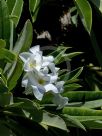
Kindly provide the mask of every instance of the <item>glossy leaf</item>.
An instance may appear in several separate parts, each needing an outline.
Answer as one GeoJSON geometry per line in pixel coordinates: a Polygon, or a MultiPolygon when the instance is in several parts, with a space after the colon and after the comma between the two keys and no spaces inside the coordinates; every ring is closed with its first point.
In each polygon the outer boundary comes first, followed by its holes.
{"type": "Polygon", "coordinates": [[[79,120],[72,116],[64,114],[62,117],[63,117],[67,125],[68,126],[72,126],[83,129],[84,130],[86,130],[84,126],[81,124],[79,120]]]}
{"type": "Polygon", "coordinates": [[[97,108],[102,107],[102,99],[97,99],[99,100],[89,101],[84,103],[81,107],[93,108],[97,108]]]}
{"type": "Polygon", "coordinates": [[[85,101],[89,101],[98,99],[102,99],[102,92],[100,91],[101,92],[89,91],[70,91],[63,93],[63,96],[68,97],[70,102],[74,102],[78,101],[76,102],[83,101],[81,102],[85,101]]]}
{"type": "Polygon", "coordinates": [[[81,87],[82,87],[82,86],[76,83],[71,83],[73,84],[68,84],[64,86],[64,91],[72,91],[77,89],[81,87]]]}
{"type": "Polygon", "coordinates": [[[9,12],[9,16],[10,15],[13,9],[14,5],[16,1],[17,0],[6,0],[9,12]]]}
{"type": "Polygon", "coordinates": [[[21,33],[17,40],[17,42],[15,44],[13,51],[18,54],[21,52],[27,51],[31,45],[32,41],[33,33],[32,25],[30,21],[28,20],[27,20],[21,33]]]}
{"type": "Polygon", "coordinates": [[[71,83],[75,81],[77,81],[75,80],[79,77],[83,70],[83,67],[80,67],[70,72],[64,74],[60,76],[60,79],[66,81],[66,84],[71,83]]]}
{"type": "Polygon", "coordinates": [[[71,116],[77,119],[81,122],[90,121],[102,120],[102,116],[71,116]]]}
{"type": "MultiPolygon", "coordinates": [[[[31,22],[28,20],[25,24],[25,25],[15,45],[13,50],[18,56],[20,52],[27,51],[31,45],[32,41],[32,33],[33,33],[31,22]]],[[[17,81],[21,75],[23,70],[22,67],[22,61],[21,63],[19,59],[18,61],[14,62],[15,63],[11,66],[9,65],[7,65],[4,72],[6,73],[9,69],[9,71],[7,75],[9,90],[12,90],[15,86],[17,82],[17,81]]]]}
{"type": "Polygon", "coordinates": [[[0,0],[0,38],[6,40],[6,47],[9,48],[9,44],[10,32],[10,25],[9,14],[7,5],[5,0],[0,0]]]}
{"type": "MultiPolygon", "coordinates": [[[[23,8],[23,0],[16,0],[13,8],[11,13],[11,17],[15,16],[13,19],[13,21],[16,27],[18,23],[21,16],[21,15],[23,8]]],[[[11,1],[11,3],[12,3],[12,2],[11,1]]]]}
{"type": "Polygon", "coordinates": [[[90,35],[92,24],[92,10],[90,5],[88,1],[86,0],[74,0],[75,2],[75,4],[79,13],[81,20],[85,28],[90,35]]]}
{"type": "Polygon", "coordinates": [[[60,129],[68,131],[68,130],[65,123],[63,119],[57,115],[56,115],[46,112],[43,113],[43,118],[41,123],[49,126],[56,127],[60,129]]]}
{"type": "Polygon", "coordinates": [[[81,52],[73,52],[71,53],[65,54],[63,53],[58,63],[61,63],[65,61],[69,61],[74,57],[79,55],[83,53],[81,52]]]}
{"type": "Polygon", "coordinates": [[[36,21],[37,16],[39,9],[40,4],[40,0],[29,0],[29,8],[32,19],[33,23],[36,21]]]}
{"type": "Polygon", "coordinates": [[[63,110],[63,114],[66,114],[74,116],[102,116],[102,111],[101,110],[97,110],[91,109],[84,107],[83,108],[79,107],[64,107],[63,110]]]}
{"type": "Polygon", "coordinates": [[[102,129],[102,116],[73,116],[74,118],[78,120],[85,126],[89,129],[102,129]]]}
{"type": "Polygon", "coordinates": [[[16,86],[17,82],[21,75],[23,71],[22,66],[23,68],[23,65],[21,61],[21,60],[18,59],[16,63],[15,61],[14,63],[8,74],[8,84],[9,92],[11,90],[16,86]],[[14,66],[14,67],[13,68],[13,66],[14,66]]]}
{"type": "Polygon", "coordinates": [[[83,122],[83,126],[84,124],[87,128],[92,129],[102,129],[102,121],[96,120],[98,121],[89,121],[83,122]]]}
{"type": "Polygon", "coordinates": [[[8,62],[12,62],[16,60],[16,55],[12,52],[6,49],[2,48],[1,50],[0,48],[0,59],[4,59],[5,60],[8,62]]]}

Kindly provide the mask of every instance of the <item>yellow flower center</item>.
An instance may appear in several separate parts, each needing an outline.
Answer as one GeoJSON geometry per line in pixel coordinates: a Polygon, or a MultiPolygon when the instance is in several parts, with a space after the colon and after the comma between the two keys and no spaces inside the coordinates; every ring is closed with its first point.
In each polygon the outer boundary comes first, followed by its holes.
{"type": "Polygon", "coordinates": [[[45,81],[43,79],[39,79],[38,82],[39,84],[44,85],[45,81]]]}
{"type": "Polygon", "coordinates": [[[36,67],[36,63],[34,63],[30,62],[29,65],[30,68],[32,68],[36,67]]]}

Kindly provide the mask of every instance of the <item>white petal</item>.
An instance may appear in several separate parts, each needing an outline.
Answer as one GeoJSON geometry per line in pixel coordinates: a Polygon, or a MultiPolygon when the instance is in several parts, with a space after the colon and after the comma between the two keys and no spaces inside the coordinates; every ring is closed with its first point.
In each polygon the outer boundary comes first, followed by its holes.
{"type": "Polygon", "coordinates": [[[54,103],[59,106],[58,107],[57,109],[61,109],[62,108],[66,105],[68,104],[68,98],[67,97],[63,97],[59,94],[54,94],[54,97],[52,101],[54,102],[52,103],[54,103]]]}
{"type": "Polygon", "coordinates": [[[50,77],[50,83],[55,83],[57,81],[58,77],[58,75],[53,75],[51,76],[50,77]]]}
{"type": "Polygon", "coordinates": [[[35,54],[37,55],[33,55],[33,53],[29,58],[24,65],[24,71],[28,72],[31,71],[35,70],[35,69],[39,71],[41,67],[42,63],[42,58],[41,54],[37,53],[35,54]]]}
{"type": "Polygon", "coordinates": [[[47,57],[43,56],[43,61],[46,62],[46,61],[49,62],[53,62],[54,61],[54,57],[53,56],[49,56],[47,57]]]}
{"type": "Polygon", "coordinates": [[[44,87],[46,91],[46,92],[50,91],[54,93],[58,93],[58,89],[52,84],[48,84],[44,86],[44,87]]]}
{"type": "Polygon", "coordinates": [[[33,91],[34,95],[38,100],[42,100],[44,93],[44,92],[39,90],[36,86],[32,86],[33,91]]]}
{"type": "Polygon", "coordinates": [[[65,82],[64,81],[60,81],[56,83],[56,86],[59,91],[59,93],[62,93],[63,91],[63,86],[65,82]]]}
{"type": "Polygon", "coordinates": [[[23,52],[22,54],[21,52],[19,56],[23,62],[24,62],[25,64],[28,59],[32,54],[27,52],[23,52]]]}
{"type": "Polygon", "coordinates": [[[34,58],[35,61],[36,59],[36,69],[39,71],[41,69],[42,63],[42,54],[38,53],[37,52],[34,58]]]}
{"type": "Polygon", "coordinates": [[[55,66],[55,70],[57,73],[60,68],[56,67],[55,66]]]}
{"type": "Polygon", "coordinates": [[[40,46],[39,45],[35,45],[37,46],[32,47],[29,49],[31,53],[35,54],[37,54],[35,53],[40,51],[40,46]]]}
{"type": "Polygon", "coordinates": [[[49,71],[47,67],[43,67],[45,68],[41,69],[41,72],[44,74],[48,74],[48,70],[49,71]]]}
{"type": "Polygon", "coordinates": [[[55,74],[56,74],[55,65],[54,63],[50,63],[48,66],[52,73],[55,74]]]}
{"type": "Polygon", "coordinates": [[[22,80],[22,87],[25,87],[26,88],[28,84],[28,78],[26,73],[22,80]]]}

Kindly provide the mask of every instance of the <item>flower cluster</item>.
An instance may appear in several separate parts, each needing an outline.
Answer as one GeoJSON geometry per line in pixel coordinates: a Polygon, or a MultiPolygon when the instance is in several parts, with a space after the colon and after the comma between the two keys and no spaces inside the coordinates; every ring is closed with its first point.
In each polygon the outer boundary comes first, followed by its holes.
{"type": "Polygon", "coordinates": [[[29,93],[33,92],[34,96],[39,100],[43,100],[42,99],[44,95],[44,94],[50,91],[53,95],[53,97],[52,102],[56,104],[56,106],[57,104],[59,109],[65,106],[68,102],[68,98],[60,96],[63,91],[63,89],[64,81],[58,81],[58,72],[59,68],[55,67],[54,61],[54,57],[52,56],[44,56],[42,55],[42,51],[40,51],[40,46],[38,45],[31,48],[30,48],[29,52],[24,52],[20,54],[20,57],[21,59],[24,63],[24,68],[25,74],[22,80],[22,87],[25,87],[26,92],[29,93]]]}

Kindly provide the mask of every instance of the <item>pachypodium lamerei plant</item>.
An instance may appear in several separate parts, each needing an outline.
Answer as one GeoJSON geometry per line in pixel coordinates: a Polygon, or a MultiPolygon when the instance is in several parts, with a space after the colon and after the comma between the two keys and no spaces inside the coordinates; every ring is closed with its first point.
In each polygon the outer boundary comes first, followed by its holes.
{"type": "Polygon", "coordinates": [[[59,68],[55,67],[54,61],[54,57],[52,56],[43,56],[43,52],[40,50],[40,46],[38,45],[29,49],[29,52],[26,52],[20,53],[20,57],[21,59],[24,63],[24,67],[25,74],[22,80],[22,87],[25,87],[25,93],[28,94],[33,93],[35,97],[39,100],[43,100],[42,99],[45,93],[49,92],[54,95],[53,96],[52,102],[58,105],[58,109],[62,108],[66,105],[68,104],[68,98],[66,97],[61,96],[61,94],[63,91],[63,89],[64,81],[59,81],[58,74],[59,68]]]}

